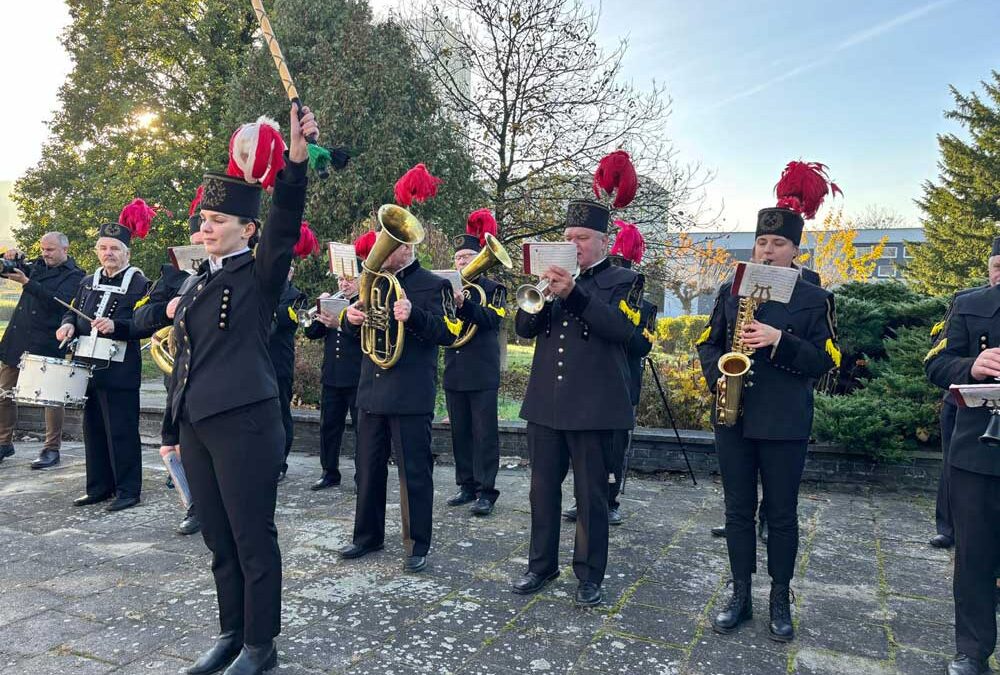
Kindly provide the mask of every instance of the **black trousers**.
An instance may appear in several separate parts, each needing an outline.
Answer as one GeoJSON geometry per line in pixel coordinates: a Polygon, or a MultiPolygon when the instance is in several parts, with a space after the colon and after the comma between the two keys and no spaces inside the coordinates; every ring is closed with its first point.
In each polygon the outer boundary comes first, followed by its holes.
{"type": "Polygon", "coordinates": [[[355,456],[358,451],[358,413],[356,405],[357,387],[338,387],[323,385],[322,390],[320,418],[321,433],[320,440],[320,453],[321,465],[325,474],[331,476],[340,481],[339,459],[343,435],[346,428],[346,416],[350,412],[355,439],[355,456]]]}
{"type": "Polygon", "coordinates": [[[290,452],[294,438],[294,427],[291,414],[291,406],[293,381],[293,377],[278,377],[277,380],[279,391],[279,400],[281,415],[281,424],[284,430],[284,458],[282,466],[282,471],[287,471],[287,458],[290,452]]]}
{"type": "Polygon", "coordinates": [[[450,423],[457,484],[463,490],[495,503],[499,495],[495,483],[499,467],[498,404],[498,389],[471,391],[455,391],[446,389],[445,394],[450,423]]]}
{"type": "Polygon", "coordinates": [[[576,531],[573,560],[574,573],[580,581],[589,581],[600,584],[603,580],[607,564],[608,548],[608,478],[614,432],[610,430],[564,431],[528,422],[527,428],[528,451],[532,469],[529,497],[531,508],[531,531],[529,557],[529,571],[545,576],[557,571],[561,512],[561,485],[567,474],[571,460],[574,471],[574,489],[577,507],[576,531]]]}
{"type": "Polygon", "coordinates": [[[950,457],[950,444],[954,429],[957,412],[957,407],[949,403],[943,403],[940,415],[943,457],[941,474],[939,480],[935,512],[935,521],[937,534],[954,537],[950,499],[950,473],[949,469],[950,457]]]}
{"type": "Polygon", "coordinates": [[[206,544],[213,554],[212,570],[217,590],[221,631],[243,631],[245,643],[264,644],[280,632],[282,568],[274,517],[278,475],[282,465],[284,442],[280,407],[276,398],[221,413],[192,424],[183,413],[180,428],[181,455],[206,544]]]}
{"type": "Polygon", "coordinates": [[[139,432],[139,390],[114,390],[96,388],[92,381],[88,387],[83,419],[86,466],[86,491],[88,495],[95,496],[114,494],[121,498],[139,497],[141,489],[141,444],[139,432]]]}
{"type": "MultiPolygon", "coordinates": [[[[994,600],[997,567],[1000,563],[1000,476],[985,475],[950,467],[951,503],[956,544],[953,591],[955,604],[955,626],[957,651],[984,662],[995,649],[997,627],[994,600]]],[[[987,448],[983,452],[994,451],[987,448]]]]}
{"type": "Polygon", "coordinates": [[[757,481],[759,472],[763,488],[763,507],[767,517],[769,532],[767,544],[769,574],[775,583],[788,584],[793,576],[799,538],[797,508],[799,487],[806,457],[807,440],[757,440],[742,438],[742,422],[732,427],[716,426],[715,433],[719,465],[722,476],[725,500],[727,543],[732,575],[735,580],[749,581],[752,573],[756,572],[756,544],[755,513],[757,509],[757,481]]]}
{"type": "Polygon", "coordinates": [[[431,450],[431,429],[432,415],[380,415],[359,409],[359,445],[355,455],[357,496],[353,544],[366,547],[381,545],[384,541],[388,463],[391,451],[395,452],[399,475],[402,533],[405,555],[426,556],[429,550],[432,528],[433,484],[433,456],[431,450]]]}
{"type": "Polygon", "coordinates": [[[625,457],[629,443],[630,431],[622,430],[613,431],[612,459],[609,468],[609,509],[619,508],[618,496],[620,492],[623,477],[625,457]]]}

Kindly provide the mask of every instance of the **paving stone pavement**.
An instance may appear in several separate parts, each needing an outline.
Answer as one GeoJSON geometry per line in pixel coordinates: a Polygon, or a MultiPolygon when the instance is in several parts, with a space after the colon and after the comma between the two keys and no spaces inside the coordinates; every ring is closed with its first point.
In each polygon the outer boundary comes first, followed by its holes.
{"type": "MultiPolygon", "coordinates": [[[[437,466],[433,543],[427,572],[415,576],[402,574],[397,480],[391,471],[386,550],[358,561],[339,561],[334,550],[350,541],[354,507],[352,472],[347,470],[343,487],[314,494],[306,488],[319,474],[318,457],[293,454],[288,479],[280,486],[277,522],[284,562],[283,631],[278,640],[282,673],[511,675],[517,673],[712,675],[942,673],[953,646],[950,555],[927,547],[934,507],[930,495],[857,490],[845,493],[804,485],[800,511],[801,543],[795,590],[798,639],[786,646],[767,640],[766,563],[761,550],[754,622],[732,636],[714,635],[706,619],[724,596],[728,569],[724,542],[709,537],[708,529],[722,520],[721,487],[707,477],[694,488],[686,478],[630,479],[623,501],[624,525],[612,529],[605,605],[582,611],[571,604],[575,585],[570,567],[573,527],[562,528],[562,576],[540,595],[526,598],[509,593],[509,580],[525,569],[529,524],[527,468],[503,468],[498,481],[501,497],[494,515],[482,520],[444,502],[454,489],[452,466],[437,466]]],[[[73,508],[70,500],[83,492],[84,469],[81,443],[65,444],[62,465],[48,472],[28,470],[40,444],[19,442],[17,454],[0,465],[0,669],[12,673],[177,673],[207,647],[217,628],[210,558],[200,537],[180,537],[172,531],[183,515],[176,495],[164,487],[165,472],[155,452],[145,452],[142,505],[113,515],[98,507],[73,508]]],[[[566,483],[563,503],[571,500],[571,485],[566,483]]]]}

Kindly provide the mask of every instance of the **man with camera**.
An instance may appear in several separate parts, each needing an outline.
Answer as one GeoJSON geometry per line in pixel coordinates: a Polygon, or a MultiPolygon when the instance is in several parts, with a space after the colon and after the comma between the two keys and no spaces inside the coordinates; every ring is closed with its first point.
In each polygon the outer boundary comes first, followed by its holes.
{"type": "MultiPolygon", "coordinates": [[[[68,302],[74,297],[84,273],[68,255],[69,241],[63,233],[49,232],[39,240],[40,258],[28,261],[24,253],[16,249],[8,250],[0,261],[0,276],[22,285],[22,293],[0,344],[0,389],[10,391],[18,382],[20,359],[25,352],[40,356],[59,358],[65,355],[54,335],[63,313],[63,308],[56,299],[68,302]]],[[[31,465],[32,470],[47,468],[59,464],[64,415],[64,409],[60,407],[45,407],[46,436],[43,448],[39,456],[31,465]]],[[[10,398],[0,398],[0,460],[14,454],[13,433],[17,419],[17,404],[10,398]]]]}

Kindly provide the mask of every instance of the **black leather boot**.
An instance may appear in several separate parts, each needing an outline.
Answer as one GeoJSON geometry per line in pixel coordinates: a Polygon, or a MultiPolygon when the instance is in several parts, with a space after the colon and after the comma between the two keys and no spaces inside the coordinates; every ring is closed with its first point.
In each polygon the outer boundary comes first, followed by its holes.
{"type": "Polygon", "coordinates": [[[772,582],[769,601],[770,615],[769,633],[771,639],[780,642],[790,642],[794,637],[790,605],[792,592],[787,584],[778,584],[772,582]]]}
{"type": "Polygon", "coordinates": [[[713,630],[719,633],[726,634],[735,632],[741,623],[751,619],[752,615],[751,584],[749,580],[732,580],[733,591],[726,605],[714,618],[712,624],[713,630]]]}
{"type": "Polygon", "coordinates": [[[273,640],[265,644],[257,645],[245,644],[237,659],[224,671],[224,675],[260,675],[273,669],[278,665],[277,651],[273,640]]]}
{"type": "Polygon", "coordinates": [[[31,469],[36,470],[50,468],[60,463],[60,454],[58,450],[47,448],[43,448],[38,458],[31,463],[31,469]]]}
{"type": "Polygon", "coordinates": [[[959,652],[949,664],[947,671],[948,675],[988,675],[992,672],[987,661],[981,661],[959,652]]]}
{"type": "Polygon", "coordinates": [[[220,672],[228,666],[239,654],[243,646],[243,633],[236,631],[229,631],[221,634],[214,645],[198,659],[194,665],[186,670],[187,675],[207,675],[220,672]]]}

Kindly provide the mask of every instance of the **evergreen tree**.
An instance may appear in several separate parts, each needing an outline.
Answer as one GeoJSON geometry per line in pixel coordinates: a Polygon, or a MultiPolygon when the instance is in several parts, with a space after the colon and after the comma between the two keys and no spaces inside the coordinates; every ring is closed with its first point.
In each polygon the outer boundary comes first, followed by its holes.
{"type": "Polygon", "coordinates": [[[976,93],[964,95],[951,87],[956,107],[945,115],[958,122],[967,130],[967,140],[951,134],[938,135],[941,154],[939,182],[926,182],[923,187],[923,197],[917,201],[924,214],[923,220],[926,242],[914,248],[913,258],[908,267],[908,273],[921,289],[936,294],[948,293],[973,284],[975,279],[985,277],[992,238],[1000,233],[1000,84],[1000,72],[993,70],[991,81],[983,82],[984,97],[976,93]]]}
{"type": "Polygon", "coordinates": [[[165,258],[165,246],[187,243],[187,207],[206,167],[218,167],[224,158],[230,131],[222,113],[228,94],[227,83],[233,78],[250,46],[257,25],[249,6],[224,0],[162,0],[156,3],[110,2],[103,0],[67,0],[72,21],[61,40],[75,64],[59,92],[61,108],[53,117],[51,140],[45,144],[41,160],[17,182],[14,197],[26,226],[16,234],[22,247],[31,248],[46,230],[60,230],[71,238],[71,253],[87,269],[96,265],[93,244],[99,223],[117,220],[120,208],[137,196],[172,211],[175,217],[158,216],[148,239],[133,245],[133,262],[154,277],[165,258]]]}

